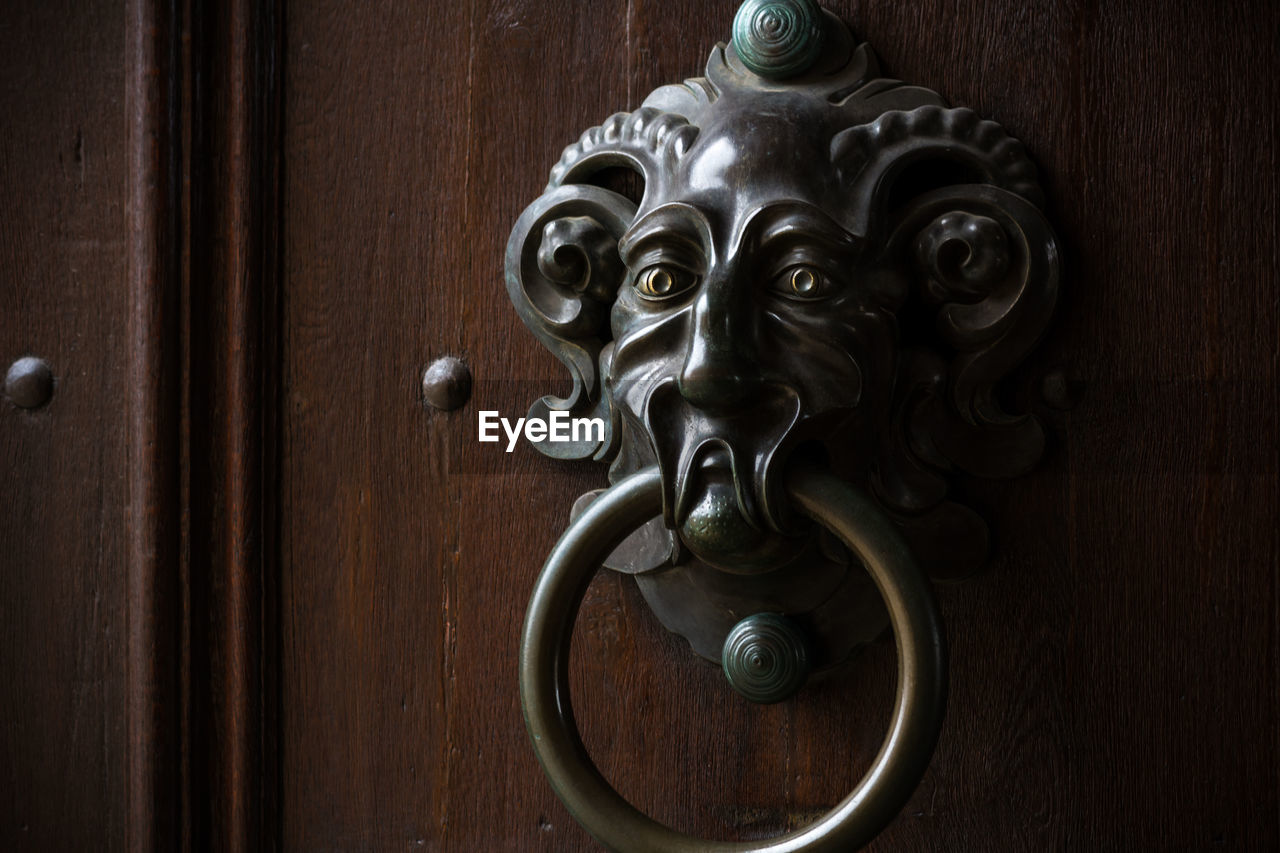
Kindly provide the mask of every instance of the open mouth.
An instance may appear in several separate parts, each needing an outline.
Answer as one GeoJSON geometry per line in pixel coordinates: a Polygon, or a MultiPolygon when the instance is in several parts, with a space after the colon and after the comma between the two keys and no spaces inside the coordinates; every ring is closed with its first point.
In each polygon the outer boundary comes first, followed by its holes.
{"type": "Polygon", "coordinates": [[[803,538],[779,530],[766,521],[763,507],[753,488],[755,481],[750,470],[741,470],[755,458],[739,456],[721,440],[710,440],[697,447],[692,454],[679,488],[675,528],[682,542],[700,560],[718,569],[737,574],[753,574],[775,570],[793,560],[803,546],[803,538]]]}
{"type": "Polygon", "coordinates": [[[721,442],[708,442],[695,452],[694,461],[686,475],[686,482],[690,484],[697,482],[702,484],[733,485],[742,480],[735,473],[732,453],[721,442]]]}
{"type": "Polygon", "coordinates": [[[721,513],[734,508],[750,526],[758,529],[763,526],[755,510],[753,497],[750,493],[750,471],[739,471],[734,456],[722,440],[710,440],[695,449],[677,482],[677,494],[674,514],[677,524],[683,523],[697,504],[706,503],[709,495],[721,513]]]}

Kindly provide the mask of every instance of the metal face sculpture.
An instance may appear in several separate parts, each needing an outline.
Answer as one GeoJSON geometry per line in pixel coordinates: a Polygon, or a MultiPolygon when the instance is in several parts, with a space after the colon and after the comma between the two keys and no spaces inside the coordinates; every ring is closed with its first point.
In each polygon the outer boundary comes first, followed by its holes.
{"type": "MultiPolygon", "coordinates": [[[[655,90],[635,112],[614,115],[566,149],[545,191],[516,222],[507,250],[507,289],[524,322],[569,369],[574,383],[570,397],[537,400],[529,416],[546,418],[552,409],[602,418],[610,425],[605,441],[538,445],[551,456],[612,460],[611,482],[655,464],[661,473],[662,512],[605,560],[608,567],[634,574],[658,617],[708,659],[728,661],[726,640],[740,621],[755,614],[784,614],[792,634],[780,647],[816,668],[829,667],[883,631],[888,619],[874,586],[850,551],[791,507],[784,473],[800,462],[824,466],[869,493],[905,536],[919,562],[935,577],[965,575],[986,560],[987,527],[974,512],[948,499],[948,475],[955,470],[998,477],[1023,472],[1040,457],[1044,436],[1035,418],[1006,413],[992,390],[1038,339],[1056,299],[1058,257],[1031,162],[1018,142],[968,109],[949,108],[935,92],[881,77],[875,57],[838,19],[809,3],[748,1],[735,19],[733,42],[713,48],[704,76],[655,90]],[[644,182],[638,202],[607,188],[611,167],[633,169],[644,182]]],[[[789,684],[753,697],[774,702],[798,685],[789,684]]]]}

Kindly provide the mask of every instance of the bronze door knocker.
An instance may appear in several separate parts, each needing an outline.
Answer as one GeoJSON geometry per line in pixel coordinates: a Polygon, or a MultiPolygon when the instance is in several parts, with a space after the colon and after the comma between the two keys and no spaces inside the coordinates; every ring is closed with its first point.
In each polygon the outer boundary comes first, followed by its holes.
{"type": "Polygon", "coordinates": [[[703,76],[653,91],[638,110],[614,115],[566,148],[544,192],[516,221],[505,255],[507,290],[523,321],[572,374],[572,393],[535,401],[530,418],[562,412],[604,420],[605,435],[538,447],[552,456],[609,462],[610,488],[578,502],[575,519],[545,564],[526,617],[520,663],[525,718],[548,779],[578,821],[607,846],[621,850],[847,850],[866,843],[895,816],[924,773],[940,728],[946,695],[946,646],[927,578],[962,577],[986,561],[989,533],[980,516],[948,495],[951,472],[1008,477],[1028,470],[1042,454],[1045,434],[1034,416],[1006,412],[994,390],[1039,339],[1055,303],[1060,259],[1032,162],[1019,142],[968,109],[948,107],[935,92],[880,77],[876,57],[833,15],[808,0],[746,0],[735,17],[731,42],[713,48],[703,76]],[[697,654],[720,663],[733,687],[753,702],[781,702],[800,688],[811,671],[836,666],[893,624],[899,659],[898,693],[890,732],[872,768],[851,796],[812,826],[764,843],[709,842],[681,835],[634,810],[604,781],[581,746],[568,704],[568,645],[580,596],[600,564],[632,576],[662,624],[686,637],[697,654]],[[638,199],[610,188],[613,167],[632,169],[644,183],[638,199]]]}

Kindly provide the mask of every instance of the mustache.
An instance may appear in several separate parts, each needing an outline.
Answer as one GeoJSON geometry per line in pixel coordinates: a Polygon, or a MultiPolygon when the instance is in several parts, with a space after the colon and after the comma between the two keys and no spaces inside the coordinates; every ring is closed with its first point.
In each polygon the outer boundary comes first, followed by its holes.
{"type": "Polygon", "coordinates": [[[673,378],[656,384],[647,396],[642,415],[662,473],[664,522],[673,529],[687,515],[693,504],[707,487],[730,480],[737,508],[747,522],[758,529],[787,532],[782,466],[791,447],[793,433],[800,419],[800,402],[794,391],[779,385],[766,389],[747,412],[711,416],[689,403],[680,393],[673,378]]]}

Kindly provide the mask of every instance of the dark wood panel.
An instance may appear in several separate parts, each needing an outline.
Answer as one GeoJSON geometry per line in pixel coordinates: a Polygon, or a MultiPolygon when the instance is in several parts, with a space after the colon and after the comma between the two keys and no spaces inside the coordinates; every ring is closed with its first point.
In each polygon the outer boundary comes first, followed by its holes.
{"type": "Polygon", "coordinates": [[[32,3],[9,4],[0,32],[0,212],[0,372],[20,356],[37,355],[50,362],[56,382],[52,400],[44,409],[24,410],[0,400],[0,683],[0,848],[7,850],[122,850],[125,842],[125,475],[127,372],[124,203],[127,173],[124,102],[125,35],[123,4],[32,3]]]}
{"type": "Polygon", "coordinates": [[[448,826],[440,839],[443,849],[565,850],[584,834],[567,819],[541,775],[525,734],[515,682],[517,653],[525,600],[542,558],[562,528],[574,497],[599,483],[602,473],[587,466],[552,466],[526,448],[508,455],[474,442],[479,409],[521,413],[552,384],[562,391],[567,383],[560,365],[534,345],[512,309],[503,284],[505,245],[512,224],[526,204],[541,191],[560,150],[588,126],[618,109],[627,99],[626,2],[610,0],[589,4],[483,1],[473,4],[466,205],[467,286],[459,295],[466,305],[455,319],[479,382],[471,404],[441,430],[450,431],[450,484],[459,501],[458,567],[449,579],[451,645],[449,667],[454,688],[447,708],[449,751],[448,826]]]}
{"type": "MultiPolygon", "coordinates": [[[[875,849],[1161,849],[1225,844],[1249,850],[1275,844],[1280,830],[1276,517],[1280,508],[1277,424],[1276,187],[1277,12],[1265,3],[1159,9],[1133,3],[832,3],[880,53],[889,74],[928,86],[999,121],[1024,140],[1042,166],[1052,214],[1068,252],[1058,323],[1013,390],[1051,420],[1054,443],[1043,466],[1018,482],[962,484],[994,525],[997,553],[983,575],[940,591],[952,645],[952,701],[938,753],[919,791],[875,849]],[[1036,401],[1040,375],[1060,364],[1085,386],[1078,408],[1061,414],[1036,401]]],[[[562,146],[615,110],[635,106],[652,87],[700,73],[709,45],[725,35],[736,2],[586,5],[498,2],[425,9],[385,5],[355,18],[326,3],[289,7],[285,117],[282,726],[284,843],[296,849],[593,849],[542,780],[524,737],[515,685],[516,647],[526,594],[577,493],[604,483],[604,470],[475,445],[475,410],[521,411],[559,369],[520,326],[502,293],[501,253],[511,222],[540,189],[562,146]],[[478,378],[473,403],[450,415],[423,410],[417,389],[422,366],[443,353],[464,355],[478,378]]],[[[807,821],[845,794],[878,748],[892,690],[893,648],[885,641],[833,678],[781,708],[747,708],[654,622],[627,581],[605,576],[594,584],[581,615],[573,673],[584,737],[606,775],[640,807],[684,830],[717,837],[757,838],[807,821]]]]}
{"type": "Polygon", "coordinates": [[[883,837],[884,847],[974,849],[1001,849],[1192,849],[1222,844],[1239,849],[1266,849],[1278,841],[1276,596],[1278,491],[1276,255],[1267,249],[1276,221],[1275,119],[1259,105],[1276,102],[1276,9],[1261,3],[1212,8],[1187,2],[1157,13],[1137,4],[1046,4],[1033,11],[991,5],[947,18],[959,49],[944,50],[935,26],[944,9],[925,5],[915,21],[878,5],[872,15],[887,37],[875,37],[893,73],[926,83],[1006,124],[1024,139],[1042,166],[1054,221],[1067,249],[1067,275],[1057,322],[1036,361],[1042,367],[1062,364],[1086,386],[1078,409],[1052,418],[1057,440],[1043,468],[1023,481],[975,485],[998,538],[996,559],[985,575],[943,592],[953,645],[953,688],[948,725],[922,794],[937,793],[883,837]],[[1021,34],[1007,39],[999,22],[1021,34]]]}
{"type": "Polygon", "coordinates": [[[264,681],[263,571],[271,541],[261,498],[274,452],[270,386],[276,335],[263,336],[274,315],[275,6],[245,1],[208,16],[200,5],[139,2],[92,10],[56,6],[18,11],[5,31],[5,155],[6,247],[3,263],[11,309],[3,318],[4,367],[19,354],[47,357],[58,377],[52,404],[29,412],[2,405],[7,513],[0,535],[4,558],[5,696],[4,849],[254,849],[265,839],[258,809],[275,803],[271,742],[261,723],[271,704],[264,681]]]}
{"type": "Polygon", "coordinates": [[[459,494],[450,484],[443,436],[457,421],[423,412],[420,376],[427,360],[465,345],[457,320],[465,308],[469,240],[465,231],[467,103],[471,17],[464,4],[378,4],[353,15],[345,3],[290,4],[286,32],[284,163],[283,428],[281,467],[282,638],[281,687],[282,833],[286,848],[312,850],[418,849],[438,845],[447,825],[464,821],[446,810],[449,787],[447,743],[452,690],[449,578],[458,568],[459,494]]]}

